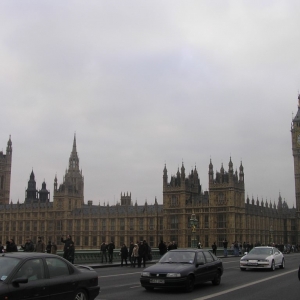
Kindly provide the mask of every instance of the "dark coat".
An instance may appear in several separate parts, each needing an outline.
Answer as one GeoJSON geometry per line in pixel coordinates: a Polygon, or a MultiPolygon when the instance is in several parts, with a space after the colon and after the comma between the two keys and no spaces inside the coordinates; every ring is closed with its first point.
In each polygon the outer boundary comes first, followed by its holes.
{"type": "Polygon", "coordinates": [[[110,242],[112,243],[109,243],[107,247],[108,253],[112,254],[114,249],[115,249],[115,247],[114,243],[110,242]]]}
{"type": "Polygon", "coordinates": [[[34,250],[34,246],[32,242],[30,241],[31,242],[27,242],[23,245],[25,246],[21,245],[21,247],[24,251],[25,252],[33,252],[34,250]]]}
{"type": "Polygon", "coordinates": [[[127,259],[128,255],[128,248],[126,246],[122,246],[120,251],[121,253],[121,258],[123,259],[127,259]]]}
{"type": "Polygon", "coordinates": [[[17,247],[15,243],[9,243],[11,242],[7,243],[6,250],[6,252],[18,252],[18,251],[17,247]]]}

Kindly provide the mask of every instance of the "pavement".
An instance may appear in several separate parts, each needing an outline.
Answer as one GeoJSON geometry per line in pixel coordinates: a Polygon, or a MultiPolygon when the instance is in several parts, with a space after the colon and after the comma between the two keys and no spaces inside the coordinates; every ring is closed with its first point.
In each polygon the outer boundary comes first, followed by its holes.
{"type": "MultiPolygon", "coordinates": [[[[98,263],[80,264],[81,265],[87,265],[95,269],[96,268],[100,268],[117,267],[121,267],[121,262],[119,261],[115,262],[109,263],[98,263]]],[[[158,262],[158,260],[157,260],[146,261],[146,265],[154,264],[158,262]]],[[[237,257],[233,255],[228,255],[227,257],[223,256],[218,256],[218,258],[222,259],[224,258],[237,257]]],[[[130,267],[130,262],[128,262],[128,266],[127,267],[130,267]]],[[[123,264],[124,267],[126,267],[126,266],[127,265],[123,264]]],[[[137,266],[134,268],[138,268],[137,266]]],[[[241,255],[240,256],[241,258],[241,255]]],[[[76,262],[75,263],[76,265],[76,262]]]]}

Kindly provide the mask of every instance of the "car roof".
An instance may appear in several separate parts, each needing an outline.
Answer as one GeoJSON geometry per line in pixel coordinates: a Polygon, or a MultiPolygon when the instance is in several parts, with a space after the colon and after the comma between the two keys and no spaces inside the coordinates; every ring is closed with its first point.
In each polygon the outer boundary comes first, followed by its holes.
{"type": "Polygon", "coordinates": [[[274,248],[276,247],[268,246],[258,246],[254,248],[267,248],[272,249],[270,248],[274,248]]]}
{"type": "Polygon", "coordinates": [[[174,249],[167,252],[200,252],[207,251],[209,250],[201,249],[197,249],[185,248],[182,248],[178,249],[174,249]]]}
{"type": "Polygon", "coordinates": [[[31,258],[36,257],[34,258],[49,257],[59,257],[56,255],[47,253],[29,252],[7,252],[0,254],[0,257],[10,257],[23,259],[26,258],[31,258]]]}

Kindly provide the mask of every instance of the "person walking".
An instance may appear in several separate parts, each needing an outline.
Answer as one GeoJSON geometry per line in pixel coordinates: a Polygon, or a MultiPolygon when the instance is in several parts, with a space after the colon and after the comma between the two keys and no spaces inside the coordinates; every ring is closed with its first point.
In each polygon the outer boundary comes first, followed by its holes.
{"type": "Polygon", "coordinates": [[[14,241],[14,239],[10,239],[10,240],[6,242],[6,252],[18,252],[17,246],[16,245],[14,241]]]}
{"type": "Polygon", "coordinates": [[[212,250],[214,255],[216,255],[217,247],[215,241],[212,246],[212,250]]]}
{"type": "Polygon", "coordinates": [[[43,242],[41,237],[39,235],[38,240],[38,241],[35,248],[35,252],[45,253],[45,251],[46,247],[44,242],[43,242]]]}
{"type": "Polygon", "coordinates": [[[21,247],[24,251],[25,252],[33,252],[34,250],[34,246],[32,242],[29,238],[27,238],[25,244],[23,245],[21,245],[21,247]]]}
{"type": "Polygon", "coordinates": [[[164,240],[160,240],[160,242],[158,246],[159,250],[160,256],[163,256],[167,251],[167,247],[165,243],[162,241],[164,240]]]}
{"type": "Polygon", "coordinates": [[[228,240],[227,242],[226,237],[223,241],[224,255],[224,257],[227,257],[228,253],[227,249],[228,245],[228,240]]]}
{"type": "Polygon", "coordinates": [[[4,248],[1,241],[0,242],[0,253],[3,253],[4,252],[4,248]]]}
{"type": "Polygon", "coordinates": [[[54,241],[53,243],[52,241],[51,246],[51,254],[57,254],[57,246],[54,241]]]}
{"type": "Polygon", "coordinates": [[[137,261],[138,263],[139,255],[139,249],[138,244],[135,244],[133,249],[132,256],[132,266],[134,269],[137,261]]]}
{"type": "Polygon", "coordinates": [[[127,262],[128,253],[128,249],[125,244],[123,244],[120,251],[121,253],[121,267],[123,267],[123,261],[125,261],[126,266],[128,265],[127,262]]]}
{"type": "Polygon", "coordinates": [[[75,254],[75,247],[73,242],[71,242],[69,248],[68,252],[68,256],[67,260],[73,264],[74,264],[75,254]]]}
{"type": "Polygon", "coordinates": [[[74,244],[72,240],[72,239],[71,235],[67,235],[66,239],[64,240],[62,236],[61,238],[61,242],[65,244],[64,247],[63,252],[64,250],[63,259],[64,257],[67,261],[68,260],[68,256],[70,248],[70,245],[73,244],[74,244]]]}
{"type": "Polygon", "coordinates": [[[105,242],[103,242],[100,247],[101,255],[102,259],[101,263],[103,263],[103,258],[105,258],[105,262],[107,263],[107,252],[106,254],[107,250],[107,246],[105,242]]]}
{"type": "Polygon", "coordinates": [[[132,263],[132,254],[134,246],[133,242],[131,241],[130,243],[128,255],[129,261],[131,265],[132,263]]]}
{"type": "Polygon", "coordinates": [[[114,243],[113,242],[112,240],[108,245],[107,249],[108,251],[109,264],[110,263],[114,262],[113,261],[113,254],[115,247],[114,243]]]}
{"type": "Polygon", "coordinates": [[[148,245],[146,241],[147,240],[143,240],[143,243],[142,241],[138,251],[139,253],[139,267],[141,267],[141,264],[143,260],[143,265],[144,269],[146,266],[146,262],[148,254],[148,245]]]}
{"type": "Polygon", "coordinates": [[[51,253],[51,249],[52,245],[51,246],[51,242],[49,239],[47,246],[46,247],[46,251],[47,253],[51,253]]]}

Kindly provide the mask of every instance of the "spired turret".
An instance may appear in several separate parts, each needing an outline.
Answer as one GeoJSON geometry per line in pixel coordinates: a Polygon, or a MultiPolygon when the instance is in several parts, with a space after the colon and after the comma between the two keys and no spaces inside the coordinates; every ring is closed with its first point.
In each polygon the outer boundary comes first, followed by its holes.
{"type": "Polygon", "coordinates": [[[84,203],[84,177],[82,176],[82,172],[79,168],[79,160],[77,152],[76,141],[76,136],[74,135],[73,145],[69,160],[69,166],[64,176],[63,183],[57,186],[57,180],[56,175],[54,181],[54,193],[53,197],[54,207],[57,209],[70,210],[81,207],[84,203]]]}

